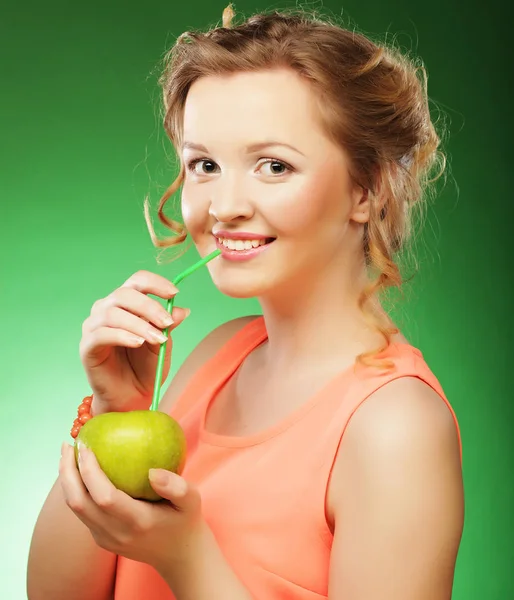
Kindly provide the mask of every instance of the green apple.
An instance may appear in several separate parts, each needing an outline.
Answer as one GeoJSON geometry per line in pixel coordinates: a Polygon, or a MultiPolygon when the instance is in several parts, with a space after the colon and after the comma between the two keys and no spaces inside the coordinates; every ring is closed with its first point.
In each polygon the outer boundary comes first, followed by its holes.
{"type": "Polygon", "coordinates": [[[161,468],[180,474],[184,466],[186,455],[186,442],[183,430],[175,420],[163,412],[148,410],[103,413],[94,417],[82,426],[75,441],[75,457],[78,462],[78,445],[83,444],[93,451],[100,466],[114,486],[134,498],[155,501],[162,499],[151,487],[148,476],[150,468],[161,468]]]}

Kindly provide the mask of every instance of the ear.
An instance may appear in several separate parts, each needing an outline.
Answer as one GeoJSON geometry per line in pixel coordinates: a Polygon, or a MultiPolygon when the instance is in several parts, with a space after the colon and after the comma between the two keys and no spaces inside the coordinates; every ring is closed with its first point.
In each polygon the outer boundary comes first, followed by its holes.
{"type": "MultiPolygon", "coordinates": [[[[375,203],[373,209],[380,215],[385,208],[386,198],[383,197],[383,180],[385,173],[377,169],[373,190],[367,189],[355,184],[352,192],[353,206],[353,210],[350,218],[355,222],[363,224],[369,222],[371,211],[371,202],[375,203]]],[[[390,165],[391,170],[390,173],[395,173],[394,165],[390,165]]]]}
{"type": "Polygon", "coordinates": [[[352,195],[352,201],[353,208],[349,219],[357,223],[363,224],[368,222],[370,218],[370,191],[358,185],[355,185],[352,195]]]}

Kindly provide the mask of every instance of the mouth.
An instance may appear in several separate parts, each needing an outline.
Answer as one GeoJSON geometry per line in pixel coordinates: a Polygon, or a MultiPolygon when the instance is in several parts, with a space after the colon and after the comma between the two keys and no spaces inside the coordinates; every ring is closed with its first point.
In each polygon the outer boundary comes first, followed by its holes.
{"type": "Polygon", "coordinates": [[[271,237],[258,239],[234,239],[215,236],[216,244],[222,253],[222,257],[228,260],[237,261],[247,260],[257,256],[268,249],[276,238],[271,237]]]}
{"type": "Polygon", "coordinates": [[[232,251],[240,252],[249,251],[256,248],[267,245],[274,241],[276,239],[272,237],[257,239],[233,239],[221,237],[216,237],[216,239],[218,246],[226,249],[232,251]]]}

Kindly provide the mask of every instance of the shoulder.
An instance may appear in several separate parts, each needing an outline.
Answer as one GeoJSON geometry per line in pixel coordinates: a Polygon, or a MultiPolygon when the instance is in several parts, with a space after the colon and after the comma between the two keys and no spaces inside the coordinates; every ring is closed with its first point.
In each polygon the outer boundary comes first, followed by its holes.
{"type": "MultiPolygon", "coordinates": [[[[370,396],[353,415],[343,437],[334,466],[328,497],[328,514],[335,529],[334,548],[334,562],[340,562],[349,550],[359,555],[362,562],[352,578],[387,577],[378,563],[397,569],[416,570],[421,578],[446,577],[454,562],[463,526],[463,490],[458,433],[452,413],[439,394],[423,381],[414,377],[404,377],[389,382],[370,396]],[[436,564],[441,571],[427,573],[436,564]],[[338,523],[345,523],[345,527],[338,530],[338,523]]],[[[426,598],[424,594],[403,595],[394,596],[426,598]]]]}
{"type": "Polygon", "coordinates": [[[201,340],[184,361],[173,378],[162,399],[158,409],[164,412],[169,412],[171,408],[187,385],[194,373],[206,362],[215,355],[218,350],[231,338],[244,327],[259,317],[259,315],[254,315],[236,318],[224,323],[217,327],[201,340]]]}
{"type": "Polygon", "coordinates": [[[451,411],[437,392],[422,380],[415,377],[401,377],[384,385],[372,394],[356,411],[347,426],[335,461],[333,477],[336,486],[347,478],[357,476],[356,472],[349,471],[349,462],[361,477],[369,477],[379,485],[379,479],[401,475],[408,479],[410,469],[419,474],[424,472],[427,476],[430,468],[434,470],[433,475],[437,476],[440,466],[452,464],[454,469],[460,469],[460,449],[457,428],[451,411]]]}
{"type": "Polygon", "coordinates": [[[371,453],[381,449],[387,452],[420,451],[424,448],[448,452],[454,452],[458,439],[454,418],[446,403],[434,389],[418,377],[407,376],[398,378],[385,384],[373,393],[357,410],[349,423],[345,434],[347,445],[355,445],[357,441],[362,450],[363,444],[371,453]]]}

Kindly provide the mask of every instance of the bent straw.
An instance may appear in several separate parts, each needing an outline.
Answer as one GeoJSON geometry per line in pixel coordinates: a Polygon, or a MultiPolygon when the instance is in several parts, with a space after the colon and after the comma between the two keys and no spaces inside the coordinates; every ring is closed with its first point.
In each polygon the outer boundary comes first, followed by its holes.
{"type": "MultiPolygon", "coordinates": [[[[160,399],[161,383],[165,357],[166,351],[166,345],[168,341],[168,327],[162,331],[167,338],[166,342],[162,343],[160,346],[156,371],[152,403],[150,409],[154,411],[158,409],[160,399]]],[[[217,256],[222,252],[218,249],[183,271],[172,280],[172,284],[175,286],[188,276],[217,256]]],[[[171,315],[174,302],[174,297],[167,300],[166,310],[171,315]]]]}

